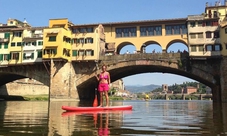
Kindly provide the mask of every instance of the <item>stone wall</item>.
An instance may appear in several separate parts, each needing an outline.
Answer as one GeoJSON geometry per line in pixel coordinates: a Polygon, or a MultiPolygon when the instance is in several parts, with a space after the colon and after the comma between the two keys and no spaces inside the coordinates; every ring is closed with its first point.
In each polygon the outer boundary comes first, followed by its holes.
{"type": "Polygon", "coordinates": [[[51,60],[51,65],[50,70],[51,68],[50,77],[50,100],[57,100],[64,99],[71,100],[69,99],[79,100],[79,97],[77,91],[74,76],[75,78],[75,71],[73,68],[71,63],[70,62],[66,62],[58,61],[51,60]]]}
{"type": "Polygon", "coordinates": [[[221,77],[220,78],[221,90],[220,88],[221,92],[221,98],[222,102],[227,102],[227,57],[223,57],[220,70],[221,75],[220,73],[221,77]]]}
{"type": "Polygon", "coordinates": [[[27,78],[19,80],[18,80],[11,82],[7,84],[0,87],[0,95],[31,95],[41,95],[45,94],[48,95],[49,93],[49,87],[35,80],[27,78]]]}

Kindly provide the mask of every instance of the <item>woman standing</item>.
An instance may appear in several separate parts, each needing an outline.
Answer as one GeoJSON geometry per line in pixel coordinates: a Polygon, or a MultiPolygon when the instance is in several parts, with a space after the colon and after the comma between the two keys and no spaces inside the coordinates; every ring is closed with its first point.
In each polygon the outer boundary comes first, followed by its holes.
{"type": "Polygon", "coordinates": [[[109,99],[108,95],[110,80],[110,76],[109,72],[106,71],[107,68],[104,64],[102,67],[102,71],[99,75],[99,76],[96,75],[97,80],[99,81],[98,90],[100,94],[100,106],[103,106],[103,95],[105,96],[106,100],[106,106],[109,106],[109,99]]]}

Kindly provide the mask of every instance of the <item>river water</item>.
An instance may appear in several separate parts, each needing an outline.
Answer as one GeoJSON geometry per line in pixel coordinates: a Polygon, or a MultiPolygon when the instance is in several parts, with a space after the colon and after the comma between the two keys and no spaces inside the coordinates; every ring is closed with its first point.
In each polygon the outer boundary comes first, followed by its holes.
{"type": "Polygon", "coordinates": [[[88,136],[111,135],[115,136],[119,135],[130,136],[165,135],[206,135],[210,136],[227,135],[227,104],[217,104],[210,101],[182,101],[180,100],[176,101],[153,100],[149,101],[112,101],[110,105],[132,105],[134,110],[128,111],[110,111],[91,113],[85,112],[81,113],[65,112],[61,109],[61,105],[78,106],[87,106],[91,103],[87,104],[78,102],[55,102],[25,101],[16,101],[0,102],[0,136],[73,136],[71,135],[80,136],[88,136]]]}

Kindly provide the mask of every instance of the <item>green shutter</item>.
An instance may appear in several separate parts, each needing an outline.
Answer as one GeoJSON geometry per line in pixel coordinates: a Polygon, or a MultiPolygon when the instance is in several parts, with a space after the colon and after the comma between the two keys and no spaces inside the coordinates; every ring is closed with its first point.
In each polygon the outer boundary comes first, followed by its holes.
{"type": "Polygon", "coordinates": [[[94,50],[91,51],[91,56],[94,56],[94,50]]]}
{"type": "Polygon", "coordinates": [[[34,59],[34,53],[32,53],[31,56],[32,59],[34,59]]]}
{"type": "Polygon", "coordinates": [[[2,43],[0,43],[0,49],[2,49],[2,43]]]}
{"type": "Polygon", "coordinates": [[[74,39],[71,39],[71,44],[75,43],[74,42],[74,39]]]}
{"type": "Polygon", "coordinates": [[[8,49],[8,43],[5,43],[4,48],[4,49],[8,49]]]}
{"type": "Polygon", "coordinates": [[[26,59],[26,53],[23,53],[23,59],[26,59]]]}
{"type": "Polygon", "coordinates": [[[11,54],[12,53],[8,54],[8,60],[11,60],[11,54]]]}
{"type": "Polygon", "coordinates": [[[73,56],[77,56],[77,50],[73,50],[73,56]]]}
{"type": "Polygon", "coordinates": [[[0,54],[0,61],[4,60],[3,59],[3,54],[0,54]]]}
{"type": "Polygon", "coordinates": [[[37,51],[37,58],[42,58],[42,51],[37,51]]]}
{"type": "Polygon", "coordinates": [[[4,36],[4,38],[10,38],[10,33],[5,33],[4,36]]]}

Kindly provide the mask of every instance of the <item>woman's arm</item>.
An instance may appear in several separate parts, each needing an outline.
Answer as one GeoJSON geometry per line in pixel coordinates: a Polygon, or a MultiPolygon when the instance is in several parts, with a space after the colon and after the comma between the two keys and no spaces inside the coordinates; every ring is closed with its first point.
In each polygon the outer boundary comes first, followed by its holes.
{"type": "Polygon", "coordinates": [[[97,76],[100,74],[98,74],[96,75],[95,75],[98,81],[99,81],[99,76],[97,76]]]}
{"type": "Polygon", "coordinates": [[[108,71],[108,84],[112,83],[111,82],[110,79],[110,75],[108,71]]]}

